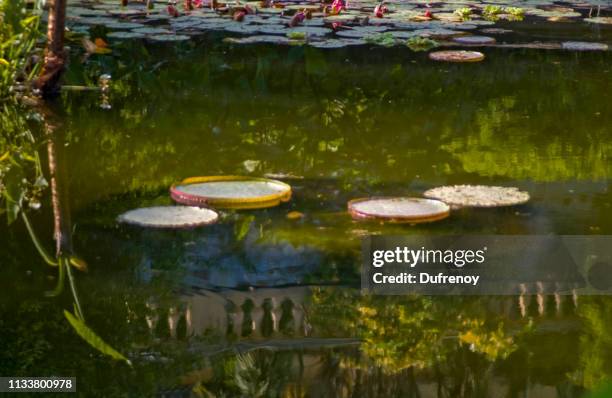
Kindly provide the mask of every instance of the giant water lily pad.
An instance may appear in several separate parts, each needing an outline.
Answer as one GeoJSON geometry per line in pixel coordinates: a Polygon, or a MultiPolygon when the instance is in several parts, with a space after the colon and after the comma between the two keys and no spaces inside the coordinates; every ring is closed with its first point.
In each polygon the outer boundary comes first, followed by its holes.
{"type": "Polygon", "coordinates": [[[608,45],[603,43],[589,42],[571,41],[561,43],[561,48],[566,50],[579,51],[605,51],[609,49],[608,45]]]}
{"type": "Polygon", "coordinates": [[[591,23],[602,24],[608,24],[608,25],[612,24],[612,17],[593,17],[589,18],[586,18],[583,20],[591,23]]]}
{"type": "Polygon", "coordinates": [[[322,41],[312,42],[309,43],[309,46],[317,48],[328,49],[345,48],[343,47],[352,46],[365,45],[367,41],[359,39],[352,39],[330,39],[322,41]]]}
{"type": "Polygon", "coordinates": [[[173,33],[167,29],[162,28],[148,27],[143,27],[145,28],[141,28],[133,29],[132,32],[147,35],[151,35],[166,34],[173,33]]]}
{"type": "Polygon", "coordinates": [[[354,219],[364,219],[385,221],[403,223],[417,223],[437,221],[448,217],[450,213],[450,207],[441,201],[421,198],[401,197],[377,197],[373,198],[364,198],[352,200],[348,204],[348,208],[349,212],[354,219]]]}
{"type": "Polygon", "coordinates": [[[190,37],[186,35],[182,35],[168,34],[166,35],[163,34],[159,35],[152,35],[148,37],[148,39],[153,41],[160,42],[172,42],[185,41],[189,39],[190,37]]]}
{"type": "Polygon", "coordinates": [[[131,210],[119,216],[117,221],[124,223],[146,227],[165,228],[187,228],[205,225],[215,223],[218,219],[218,214],[213,210],[205,208],[186,206],[158,206],[131,210]]]}
{"type": "Polygon", "coordinates": [[[440,200],[454,207],[498,207],[518,205],[523,204],[529,201],[530,196],[527,192],[521,191],[515,187],[488,186],[480,185],[457,185],[453,186],[445,186],[431,189],[425,192],[424,196],[428,198],[440,200]]]}
{"type": "Polygon", "coordinates": [[[457,37],[453,38],[453,41],[459,43],[463,44],[484,45],[489,44],[493,44],[497,41],[494,38],[486,36],[479,36],[476,35],[472,36],[467,36],[457,37]]]}
{"type": "Polygon", "coordinates": [[[133,39],[141,39],[145,37],[145,35],[141,33],[130,32],[122,31],[119,31],[115,32],[111,32],[106,35],[110,39],[124,40],[133,39]]]}
{"type": "Polygon", "coordinates": [[[438,51],[429,53],[429,58],[436,61],[453,62],[463,63],[464,62],[477,62],[481,61],[486,57],[482,53],[474,51],[470,51],[460,50],[452,51],[438,51]]]}
{"type": "Polygon", "coordinates": [[[210,176],[189,178],[171,187],[171,196],[176,202],[189,205],[208,205],[223,208],[262,208],[275,206],[290,199],[291,195],[291,187],[283,182],[271,179],[237,176],[210,176]]]}

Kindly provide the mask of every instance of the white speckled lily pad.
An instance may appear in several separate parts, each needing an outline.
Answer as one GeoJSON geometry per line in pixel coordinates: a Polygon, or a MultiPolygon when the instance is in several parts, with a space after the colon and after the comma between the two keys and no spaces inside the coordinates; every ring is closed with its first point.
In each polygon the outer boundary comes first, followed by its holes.
{"type": "Polygon", "coordinates": [[[142,208],[128,211],[118,217],[118,222],[146,227],[165,228],[187,228],[215,223],[218,219],[218,215],[215,211],[205,208],[186,206],[160,206],[158,207],[142,208]]]}
{"type": "Polygon", "coordinates": [[[576,51],[605,51],[609,48],[607,44],[602,43],[590,42],[569,41],[561,43],[562,49],[576,51]]]}
{"type": "Polygon", "coordinates": [[[612,17],[592,17],[590,18],[585,18],[584,21],[592,23],[601,24],[612,24],[612,17]]]}
{"type": "Polygon", "coordinates": [[[356,199],[349,202],[348,206],[349,212],[354,219],[371,219],[384,221],[410,223],[432,222],[446,218],[450,213],[450,207],[441,201],[421,198],[399,197],[392,197],[388,198],[368,198],[356,199]]]}
{"type": "Polygon", "coordinates": [[[518,205],[526,203],[530,198],[529,194],[514,187],[487,186],[479,185],[457,185],[453,186],[447,186],[431,189],[425,192],[424,196],[428,198],[440,200],[454,207],[497,207],[518,205]]]}

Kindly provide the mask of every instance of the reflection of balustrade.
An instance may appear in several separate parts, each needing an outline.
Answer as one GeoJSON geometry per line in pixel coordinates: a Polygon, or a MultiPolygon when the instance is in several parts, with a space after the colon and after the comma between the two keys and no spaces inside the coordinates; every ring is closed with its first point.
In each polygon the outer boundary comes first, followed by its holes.
{"type": "MultiPolygon", "coordinates": [[[[230,290],[221,292],[203,291],[183,297],[184,303],[181,308],[172,307],[162,314],[154,303],[146,304],[152,313],[145,318],[149,328],[159,334],[168,335],[173,338],[180,338],[212,331],[220,332],[225,335],[240,338],[267,338],[275,336],[307,337],[310,329],[304,308],[304,302],[310,294],[310,287],[290,287],[286,288],[272,288],[243,291],[230,290]],[[163,319],[167,320],[167,326],[159,323],[163,319]]],[[[510,317],[544,316],[553,315],[558,317],[571,314],[578,307],[578,295],[575,289],[571,289],[572,295],[560,294],[558,287],[546,287],[540,282],[531,287],[521,284],[519,288],[519,295],[493,298],[489,301],[490,309],[510,317]]]]}
{"type": "Polygon", "coordinates": [[[571,295],[561,295],[559,286],[555,286],[547,289],[542,282],[537,282],[535,286],[535,291],[532,291],[524,284],[519,285],[520,293],[518,297],[518,306],[521,317],[525,317],[531,314],[542,316],[552,314],[559,316],[575,311],[578,307],[578,294],[576,289],[571,289],[571,295]]]}
{"type": "Polygon", "coordinates": [[[289,287],[281,288],[260,289],[247,291],[226,291],[219,293],[208,291],[203,291],[184,297],[185,304],[183,308],[173,307],[169,308],[167,313],[160,314],[157,307],[153,302],[147,305],[152,314],[146,317],[149,328],[153,331],[161,330],[160,320],[166,319],[168,328],[166,334],[173,338],[180,338],[212,330],[221,331],[227,335],[242,338],[267,338],[274,335],[297,336],[307,336],[308,327],[303,305],[305,300],[310,295],[310,287],[289,287]]]}

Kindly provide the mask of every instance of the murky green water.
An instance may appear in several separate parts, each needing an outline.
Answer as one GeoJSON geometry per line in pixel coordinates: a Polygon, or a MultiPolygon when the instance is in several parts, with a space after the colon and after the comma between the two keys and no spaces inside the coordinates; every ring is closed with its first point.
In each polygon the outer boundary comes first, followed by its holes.
{"type": "MultiPolygon", "coordinates": [[[[365,297],[359,295],[360,237],[369,234],[612,234],[610,178],[612,170],[612,53],[487,49],[484,63],[463,65],[438,64],[405,49],[353,48],[328,51],[298,47],[230,47],[203,41],[169,47],[126,44],[112,57],[94,57],[84,67],[76,56],[67,77],[71,84],[88,83],[104,71],[114,74],[109,110],[101,109],[98,93],[70,93],[63,97],[66,166],[76,252],[89,263],[89,273],[76,276],[88,323],[107,341],[132,358],[133,368],[98,355],[76,336],[63,317],[62,308],[72,305],[68,293],[57,299],[44,298],[43,291],[54,287],[55,270],[42,263],[20,221],[2,229],[0,295],[0,375],[75,375],[82,396],[151,396],[165,390],[208,391],[215,396],[347,397],[481,397],[490,396],[579,397],[612,376],[612,301],[604,297],[530,297],[521,307],[518,298],[365,297]],[[269,210],[225,212],[219,225],[187,231],[151,231],[117,226],[115,217],[130,208],[169,203],[168,185],[185,177],[217,174],[278,175],[295,188],[292,202],[269,210]],[[455,183],[514,185],[532,193],[530,204],[510,210],[461,211],[438,223],[416,227],[355,223],[345,212],[348,199],[374,195],[420,195],[426,188],[455,183]],[[291,210],[305,214],[301,219],[287,219],[291,210]]],[[[40,237],[51,247],[52,216],[47,194],[40,211],[31,216],[40,237]]],[[[570,31],[529,31],[530,35],[556,37],[570,31]]],[[[610,42],[611,32],[578,32],[610,42]]]]}

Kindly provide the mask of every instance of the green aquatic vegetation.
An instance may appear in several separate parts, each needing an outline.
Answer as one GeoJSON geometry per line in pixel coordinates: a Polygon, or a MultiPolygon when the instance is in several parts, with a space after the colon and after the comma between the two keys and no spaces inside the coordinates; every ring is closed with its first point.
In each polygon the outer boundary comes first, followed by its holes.
{"type": "Polygon", "coordinates": [[[307,36],[306,32],[294,31],[296,32],[291,32],[287,33],[287,37],[292,40],[306,40],[307,36]]]}
{"type": "Polygon", "coordinates": [[[365,37],[365,41],[368,43],[373,44],[389,47],[396,45],[396,39],[391,33],[387,32],[386,33],[382,33],[370,35],[365,37]]]}
{"type": "MultiPolygon", "coordinates": [[[[12,95],[12,87],[17,84],[26,84],[36,76],[40,68],[39,57],[33,57],[37,41],[41,36],[39,28],[40,17],[27,11],[23,0],[16,1],[5,1],[0,4],[0,101],[12,95]]],[[[36,9],[41,8],[38,0],[34,5],[36,9]]]]}
{"type": "Polygon", "coordinates": [[[508,14],[512,17],[513,20],[521,20],[523,19],[525,14],[525,10],[523,8],[517,7],[505,7],[504,12],[508,14]]]}
{"type": "Polygon", "coordinates": [[[406,41],[406,45],[413,51],[417,52],[422,51],[426,51],[439,46],[438,42],[432,39],[420,36],[416,36],[411,38],[406,41]]]}
{"type": "Polygon", "coordinates": [[[499,14],[503,13],[503,9],[501,6],[497,5],[488,5],[483,8],[482,14],[485,19],[493,21],[499,19],[499,14]]]}
{"type": "Polygon", "coordinates": [[[460,8],[454,11],[454,14],[458,16],[463,20],[470,20],[471,18],[472,13],[472,9],[468,7],[462,7],[464,8],[460,8]]]}

